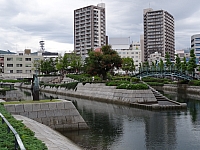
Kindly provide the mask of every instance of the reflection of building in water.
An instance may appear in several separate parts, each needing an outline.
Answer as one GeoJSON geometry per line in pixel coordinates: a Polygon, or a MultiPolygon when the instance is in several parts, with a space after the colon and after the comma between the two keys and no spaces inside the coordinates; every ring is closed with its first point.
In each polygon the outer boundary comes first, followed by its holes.
{"type": "MultiPolygon", "coordinates": [[[[152,114],[150,118],[146,119],[145,122],[146,144],[146,148],[149,149],[153,149],[156,147],[153,146],[157,145],[156,148],[160,149],[176,149],[176,142],[177,144],[176,135],[176,123],[174,117],[170,117],[170,112],[169,115],[162,116],[162,114],[167,114],[165,113],[161,113],[157,112],[157,113],[152,114]]],[[[174,116],[174,113],[173,114],[174,116]]]]}

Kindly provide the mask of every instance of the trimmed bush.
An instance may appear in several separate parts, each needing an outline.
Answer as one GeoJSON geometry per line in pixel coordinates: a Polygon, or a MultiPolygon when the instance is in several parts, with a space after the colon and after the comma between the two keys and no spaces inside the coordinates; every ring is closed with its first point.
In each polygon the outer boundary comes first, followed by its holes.
{"type": "Polygon", "coordinates": [[[163,86],[164,84],[165,83],[153,82],[146,82],[148,85],[153,86],[163,86]]]}
{"type": "Polygon", "coordinates": [[[150,88],[146,85],[141,83],[134,84],[130,84],[124,83],[119,85],[118,84],[117,89],[121,89],[134,90],[143,90],[148,89],[150,88]]]}
{"type": "Polygon", "coordinates": [[[189,83],[189,85],[196,86],[200,86],[200,80],[191,80],[189,83]]]}
{"type": "Polygon", "coordinates": [[[106,82],[106,86],[117,86],[121,84],[125,84],[123,83],[128,84],[131,82],[127,81],[108,81],[110,82],[106,82]]]}

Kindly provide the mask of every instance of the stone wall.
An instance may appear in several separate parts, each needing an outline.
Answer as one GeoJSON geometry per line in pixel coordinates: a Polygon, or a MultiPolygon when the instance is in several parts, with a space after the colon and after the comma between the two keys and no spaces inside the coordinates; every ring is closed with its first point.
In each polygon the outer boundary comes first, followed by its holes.
{"type": "Polygon", "coordinates": [[[88,83],[84,85],[81,83],[80,83],[76,86],[78,87],[74,90],[68,90],[64,88],[52,88],[48,86],[44,88],[43,86],[40,90],[46,92],[50,92],[56,94],[60,94],[77,97],[90,99],[91,100],[97,100],[107,102],[117,103],[121,103],[128,104],[138,102],[143,103],[141,102],[149,103],[147,102],[152,103],[157,102],[157,101],[151,90],[132,90],[118,89],[117,90],[115,86],[105,86],[105,84],[101,83],[94,84],[90,84],[88,83]]]}
{"type": "Polygon", "coordinates": [[[88,127],[86,123],[75,107],[72,102],[63,100],[61,100],[57,102],[41,103],[37,103],[21,104],[11,104],[5,105],[6,110],[10,112],[11,114],[16,115],[21,115],[29,118],[46,125],[54,129],[62,131],[65,130],[72,130],[87,129],[88,127]]]}

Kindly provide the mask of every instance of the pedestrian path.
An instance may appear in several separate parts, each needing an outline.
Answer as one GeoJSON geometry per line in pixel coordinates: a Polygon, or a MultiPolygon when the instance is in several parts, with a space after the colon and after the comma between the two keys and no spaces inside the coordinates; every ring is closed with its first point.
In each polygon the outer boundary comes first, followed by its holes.
{"type": "Polygon", "coordinates": [[[48,149],[49,150],[81,150],[81,148],[76,145],[71,141],[64,136],[59,133],[56,131],[47,126],[37,122],[33,120],[23,116],[17,115],[12,115],[18,120],[23,120],[24,125],[26,126],[35,133],[35,137],[36,137],[43,142],[44,142],[48,149]]]}

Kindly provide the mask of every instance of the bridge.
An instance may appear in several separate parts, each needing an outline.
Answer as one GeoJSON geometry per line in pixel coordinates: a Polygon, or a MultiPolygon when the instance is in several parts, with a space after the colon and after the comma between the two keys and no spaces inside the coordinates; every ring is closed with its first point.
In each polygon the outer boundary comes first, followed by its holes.
{"type": "Polygon", "coordinates": [[[171,70],[162,70],[146,69],[140,69],[139,73],[138,73],[132,76],[135,77],[139,78],[142,77],[166,77],[179,78],[179,79],[190,80],[188,81],[192,80],[196,79],[196,78],[192,76],[187,72],[183,73],[182,71],[175,70],[169,69],[171,70]]]}

